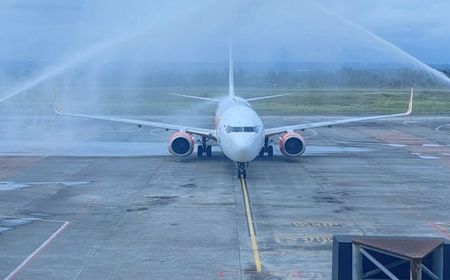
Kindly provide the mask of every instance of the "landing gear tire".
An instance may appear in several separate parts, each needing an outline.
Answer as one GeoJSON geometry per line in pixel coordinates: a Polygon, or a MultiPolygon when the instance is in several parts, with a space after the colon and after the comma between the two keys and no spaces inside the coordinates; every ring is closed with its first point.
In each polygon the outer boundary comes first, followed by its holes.
{"type": "Polygon", "coordinates": [[[273,146],[269,144],[270,142],[268,137],[265,137],[264,144],[264,145],[259,154],[260,157],[265,157],[263,156],[267,153],[268,158],[272,158],[273,156],[273,146]]]}
{"type": "Polygon", "coordinates": [[[198,157],[202,157],[204,150],[203,151],[203,146],[199,145],[197,148],[197,155],[198,157]]]}
{"type": "Polygon", "coordinates": [[[211,157],[212,155],[212,147],[211,145],[207,145],[205,151],[207,157],[211,157]]]}
{"type": "Polygon", "coordinates": [[[246,170],[238,170],[238,178],[242,179],[240,178],[245,179],[246,177],[246,170]]]}
{"type": "Polygon", "coordinates": [[[202,137],[202,139],[197,148],[197,156],[200,157],[202,157],[204,153],[208,158],[211,157],[212,153],[212,146],[207,144],[208,139],[206,137],[202,137]]]}
{"type": "Polygon", "coordinates": [[[269,158],[272,158],[273,156],[273,145],[272,147],[271,145],[267,147],[267,153],[269,158]]]}
{"type": "Polygon", "coordinates": [[[259,153],[259,157],[264,157],[265,151],[265,150],[263,147],[259,153]]]}
{"type": "Polygon", "coordinates": [[[241,179],[245,179],[246,177],[246,166],[249,164],[245,163],[239,162],[237,163],[238,171],[238,178],[241,179]]]}

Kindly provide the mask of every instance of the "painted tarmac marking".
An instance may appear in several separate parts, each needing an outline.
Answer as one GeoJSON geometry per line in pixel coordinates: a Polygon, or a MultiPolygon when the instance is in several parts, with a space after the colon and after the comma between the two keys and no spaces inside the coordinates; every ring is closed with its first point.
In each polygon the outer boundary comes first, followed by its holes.
{"type": "Polygon", "coordinates": [[[52,220],[37,219],[37,220],[53,222],[63,222],[63,225],[60,227],[45,241],[34,251],[7,276],[2,280],[9,280],[13,279],[22,271],[24,267],[28,264],[46,247],[71,223],[66,221],[65,222],[52,220]]]}
{"type": "Polygon", "coordinates": [[[332,242],[333,241],[333,237],[331,236],[307,236],[303,238],[304,243],[307,244],[327,244],[332,242]]]}
{"type": "Polygon", "coordinates": [[[335,227],[342,226],[338,223],[330,222],[303,222],[299,221],[297,222],[293,222],[290,224],[296,227],[313,227],[317,228],[322,227],[335,227]]]}
{"type": "Polygon", "coordinates": [[[430,143],[432,144],[424,144],[421,146],[426,147],[445,147],[445,146],[440,144],[436,144],[430,143]]]}
{"type": "Polygon", "coordinates": [[[389,145],[387,146],[393,147],[397,147],[402,148],[403,147],[407,147],[407,145],[403,144],[399,144],[391,143],[386,145],[389,145]]]}
{"type": "MultiPolygon", "coordinates": [[[[396,130],[391,130],[387,132],[377,129],[363,129],[364,133],[377,139],[387,143],[387,145],[395,147],[400,147],[402,145],[415,156],[421,159],[428,160],[438,160],[443,159],[439,156],[444,154],[441,153],[449,153],[449,148],[450,146],[436,143],[431,143],[429,140],[422,137],[407,133],[396,130]]],[[[442,128],[450,126],[450,124],[447,124],[436,127],[435,130],[441,132],[450,133],[450,131],[442,130],[442,128]]]]}
{"type": "Polygon", "coordinates": [[[408,125],[412,124],[416,124],[417,122],[418,121],[410,120],[405,120],[404,122],[403,120],[403,125],[407,126],[408,125]]]}
{"type": "Polygon", "coordinates": [[[308,135],[303,135],[302,133],[302,135],[305,139],[314,137],[318,135],[317,131],[313,129],[308,129],[306,130],[304,131],[307,132],[305,131],[310,132],[312,133],[308,135]]]}
{"type": "Polygon", "coordinates": [[[306,244],[304,245],[312,244],[316,244],[325,245],[333,242],[333,236],[328,234],[306,234],[308,235],[302,234],[282,234],[280,235],[274,235],[274,239],[277,244],[284,245],[289,245],[306,244]]]}
{"type": "Polygon", "coordinates": [[[421,153],[411,153],[411,154],[416,156],[422,159],[427,159],[431,160],[436,159],[440,159],[442,158],[430,155],[424,155],[421,153]]]}
{"type": "Polygon", "coordinates": [[[431,222],[429,224],[443,235],[447,238],[450,238],[450,231],[441,223],[431,222]]]}
{"type": "Polygon", "coordinates": [[[240,181],[244,199],[245,209],[247,221],[248,228],[250,236],[254,260],[257,272],[261,272],[262,271],[262,267],[260,258],[259,253],[254,226],[252,214],[250,204],[246,182],[244,178],[241,178],[240,181]]]}
{"type": "Polygon", "coordinates": [[[444,124],[446,125],[441,125],[435,128],[436,131],[439,132],[450,133],[450,131],[444,130],[441,129],[445,127],[450,127],[450,124],[444,124]]]}

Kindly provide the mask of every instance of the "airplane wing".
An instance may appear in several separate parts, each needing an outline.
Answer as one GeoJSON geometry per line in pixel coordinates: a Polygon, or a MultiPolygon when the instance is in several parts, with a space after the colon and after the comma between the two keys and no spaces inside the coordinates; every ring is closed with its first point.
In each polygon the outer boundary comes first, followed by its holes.
{"type": "Polygon", "coordinates": [[[349,118],[337,120],[327,121],[312,123],[301,124],[281,127],[271,128],[265,130],[265,136],[270,136],[282,133],[298,130],[302,130],[311,128],[315,128],[329,126],[354,122],[373,120],[395,117],[406,116],[410,115],[412,113],[413,105],[413,99],[414,91],[412,87],[407,111],[403,113],[394,114],[363,117],[349,118]]]}
{"type": "Polygon", "coordinates": [[[80,118],[91,119],[104,121],[115,122],[126,124],[136,125],[140,127],[145,126],[159,128],[167,130],[179,131],[183,131],[202,136],[215,140],[216,138],[214,129],[208,129],[177,125],[139,120],[128,119],[112,117],[91,115],[79,114],[67,113],[61,112],[55,105],[55,112],[57,115],[73,117],[80,118]]]}

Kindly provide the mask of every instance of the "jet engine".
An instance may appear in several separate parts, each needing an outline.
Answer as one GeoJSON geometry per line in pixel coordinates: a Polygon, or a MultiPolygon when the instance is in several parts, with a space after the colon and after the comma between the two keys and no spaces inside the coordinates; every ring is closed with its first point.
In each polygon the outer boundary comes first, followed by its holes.
{"type": "Polygon", "coordinates": [[[286,156],[294,157],[302,155],[305,151],[306,147],[306,144],[303,138],[300,134],[292,132],[288,132],[281,135],[279,139],[279,147],[282,154],[286,156]]]}
{"type": "Polygon", "coordinates": [[[179,132],[174,133],[169,139],[168,149],[171,154],[178,157],[183,157],[191,155],[194,149],[195,142],[193,137],[192,134],[184,132],[179,131],[179,132]]]}

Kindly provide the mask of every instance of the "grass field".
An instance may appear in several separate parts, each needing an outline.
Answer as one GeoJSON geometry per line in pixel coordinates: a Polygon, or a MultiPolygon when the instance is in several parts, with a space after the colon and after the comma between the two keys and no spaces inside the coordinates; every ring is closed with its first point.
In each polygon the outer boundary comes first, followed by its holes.
{"type": "MultiPolygon", "coordinates": [[[[245,98],[275,94],[292,93],[292,95],[283,97],[252,102],[253,107],[263,115],[331,115],[348,114],[362,115],[372,113],[392,113],[406,110],[410,90],[362,89],[349,89],[309,90],[253,88],[237,89],[237,94],[245,98]]],[[[227,88],[144,88],[126,89],[106,88],[93,93],[75,94],[66,92],[59,94],[58,99],[63,109],[81,111],[85,113],[101,113],[115,115],[170,115],[180,111],[194,114],[207,115],[213,114],[215,109],[215,103],[189,99],[168,95],[172,92],[210,97],[220,97],[227,93],[227,88]]],[[[52,114],[53,95],[38,89],[0,104],[0,115],[6,111],[10,114],[23,112],[47,114],[52,114]]],[[[420,115],[445,115],[450,113],[450,90],[424,89],[416,89],[414,103],[414,113],[420,115]]]]}

